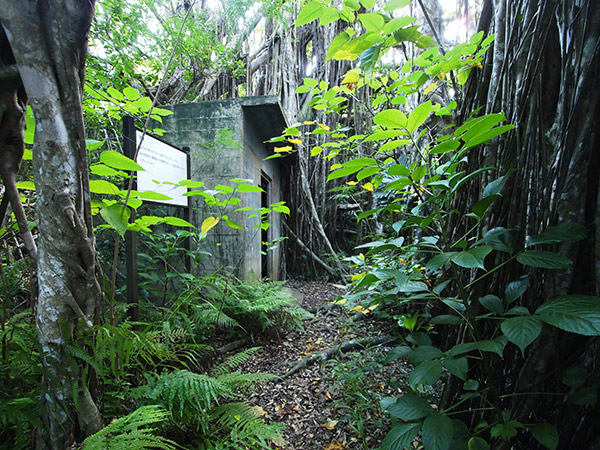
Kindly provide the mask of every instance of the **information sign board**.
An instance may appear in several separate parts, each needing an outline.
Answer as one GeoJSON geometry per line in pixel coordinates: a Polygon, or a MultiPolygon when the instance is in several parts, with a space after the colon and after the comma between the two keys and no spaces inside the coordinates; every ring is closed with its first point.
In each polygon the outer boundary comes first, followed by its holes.
{"type": "MultiPolygon", "coordinates": [[[[161,200],[141,197],[146,201],[151,201],[168,204],[188,207],[188,197],[182,196],[188,189],[183,186],[174,186],[181,181],[188,179],[188,166],[187,161],[188,155],[184,152],[149,135],[144,135],[137,159],[137,163],[146,170],[137,172],[137,188],[138,192],[150,191],[160,193],[172,198],[169,200],[161,200]]],[[[142,135],[141,131],[136,129],[136,145],[140,142],[142,135]]]]}

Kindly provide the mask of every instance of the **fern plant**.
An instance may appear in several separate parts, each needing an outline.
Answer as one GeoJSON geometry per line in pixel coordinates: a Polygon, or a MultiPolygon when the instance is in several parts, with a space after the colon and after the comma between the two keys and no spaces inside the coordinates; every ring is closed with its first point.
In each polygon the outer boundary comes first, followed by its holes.
{"type": "Polygon", "coordinates": [[[17,450],[31,448],[31,437],[33,429],[41,424],[38,414],[38,406],[41,390],[41,381],[44,370],[41,363],[40,348],[30,311],[24,311],[14,315],[5,325],[3,331],[0,335],[1,350],[0,367],[0,440],[9,448],[17,450]]]}
{"type": "Polygon", "coordinates": [[[250,284],[238,282],[230,286],[230,292],[223,300],[223,311],[229,316],[244,324],[246,328],[258,328],[259,332],[264,332],[274,328],[276,332],[280,330],[303,330],[301,319],[311,315],[295,303],[295,297],[283,288],[283,283],[279,282],[264,283],[259,281],[250,284]]]}
{"type": "Polygon", "coordinates": [[[126,416],[116,420],[98,432],[85,439],[80,448],[82,450],[142,450],[149,449],[176,450],[182,448],[172,441],[157,434],[155,424],[159,424],[164,422],[169,418],[169,413],[159,406],[155,405],[151,405],[141,407],[126,416]]]}
{"type": "Polygon", "coordinates": [[[217,366],[208,374],[198,374],[184,369],[158,375],[154,374],[147,374],[148,384],[135,390],[133,395],[141,402],[160,405],[169,411],[173,424],[187,434],[192,431],[198,436],[193,445],[212,449],[221,448],[225,449],[248,448],[269,448],[268,441],[281,441],[281,424],[266,424],[256,409],[244,402],[236,402],[222,403],[229,400],[239,400],[245,391],[257,383],[275,378],[274,375],[262,373],[241,373],[232,370],[248,359],[258,348],[253,348],[232,356],[217,366]]]}

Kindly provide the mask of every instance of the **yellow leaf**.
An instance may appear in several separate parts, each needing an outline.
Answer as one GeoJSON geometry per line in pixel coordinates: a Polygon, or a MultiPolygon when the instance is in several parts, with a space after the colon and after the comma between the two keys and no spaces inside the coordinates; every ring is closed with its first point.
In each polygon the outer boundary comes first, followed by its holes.
{"type": "Polygon", "coordinates": [[[290,146],[286,146],[282,147],[276,147],[274,148],[274,152],[279,153],[285,152],[289,152],[293,151],[293,148],[290,146]]]}
{"type": "Polygon", "coordinates": [[[205,236],[209,230],[213,228],[219,221],[219,217],[208,216],[203,222],[201,226],[201,235],[205,236]]]}
{"type": "Polygon", "coordinates": [[[304,121],[304,123],[303,121],[304,125],[311,125],[315,124],[315,121],[304,121]]]}
{"type": "Polygon", "coordinates": [[[425,87],[424,94],[426,95],[433,90],[437,86],[437,82],[434,82],[431,84],[426,88],[425,87]]]}
{"type": "Polygon", "coordinates": [[[373,184],[370,182],[369,182],[363,185],[363,187],[364,189],[372,192],[374,188],[373,184]]]}
{"type": "Polygon", "coordinates": [[[328,126],[324,124],[320,123],[318,124],[319,128],[326,130],[324,131],[328,131],[330,130],[329,126],[328,126]]]}
{"type": "Polygon", "coordinates": [[[347,303],[347,299],[346,298],[342,298],[338,300],[335,303],[343,305],[347,303]]]}
{"type": "Polygon", "coordinates": [[[351,309],[353,310],[351,311],[360,312],[363,310],[363,307],[360,305],[358,305],[351,309]]]}
{"type": "Polygon", "coordinates": [[[252,408],[254,411],[254,413],[259,417],[268,415],[267,414],[267,412],[260,406],[255,406],[252,408]]]}
{"type": "Polygon", "coordinates": [[[338,420],[332,420],[325,422],[322,426],[327,429],[329,430],[333,430],[338,423],[338,420]]]}
{"type": "Polygon", "coordinates": [[[357,182],[355,181],[348,181],[347,184],[348,185],[352,186],[357,185],[357,182]]]}
{"type": "Polygon", "coordinates": [[[328,443],[324,448],[324,450],[344,450],[348,449],[346,442],[340,441],[335,441],[328,443]]]}
{"type": "Polygon", "coordinates": [[[302,140],[296,139],[288,139],[288,143],[289,142],[293,144],[300,145],[302,144],[302,140]]]}
{"type": "Polygon", "coordinates": [[[380,306],[378,305],[380,304],[375,304],[368,307],[369,312],[370,311],[373,311],[380,306]]]}

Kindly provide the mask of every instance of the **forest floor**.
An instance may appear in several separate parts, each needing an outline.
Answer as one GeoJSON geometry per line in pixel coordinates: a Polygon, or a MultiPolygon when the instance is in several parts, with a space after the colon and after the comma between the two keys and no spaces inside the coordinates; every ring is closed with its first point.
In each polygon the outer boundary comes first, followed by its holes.
{"type": "Polygon", "coordinates": [[[393,324],[357,313],[348,312],[346,308],[333,302],[343,292],[329,283],[290,281],[287,285],[301,301],[301,306],[314,315],[303,320],[304,330],[291,332],[276,341],[256,343],[263,347],[240,369],[245,372],[268,372],[282,377],[263,384],[255,391],[249,394],[248,400],[270,422],[284,423],[284,443],[272,447],[282,450],[358,450],[377,449],[389,428],[389,423],[379,407],[379,400],[386,396],[399,396],[407,371],[402,363],[381,364],[393,344],[389,338],[393,324]],[[301,363],[328,349],[331,356],[324,361],[320,360],[299,369],[301,363]],[[358,342],[377,343],[371,346],[355,345],[347,351],[339,351],[342,345],[354,344],[358,342]]]}

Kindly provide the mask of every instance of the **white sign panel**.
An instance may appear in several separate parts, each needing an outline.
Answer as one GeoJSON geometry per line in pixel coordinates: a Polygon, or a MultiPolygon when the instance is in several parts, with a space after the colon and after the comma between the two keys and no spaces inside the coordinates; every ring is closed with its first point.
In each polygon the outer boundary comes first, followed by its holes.
{"type": "MultiPolygon", "coordinates": [[[[143,199],[149,201],[188,207],[188,198],[181,195],[187,192],[187,187],[175,186],[169,183],[177,183],[188,178],[187,169],[187,154],[149,135],[145,135],[137,157],[137,163],[146,170],[137,172],[137,188],[138,192],[151,191],[169,196],[173,200],[165,200],[143,199]]],[[[136,129],[136,142],[139,146],[142,133],[136,129]]]]}

